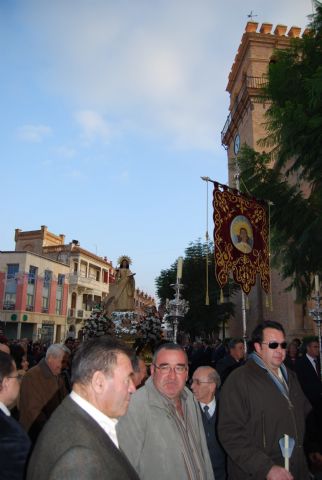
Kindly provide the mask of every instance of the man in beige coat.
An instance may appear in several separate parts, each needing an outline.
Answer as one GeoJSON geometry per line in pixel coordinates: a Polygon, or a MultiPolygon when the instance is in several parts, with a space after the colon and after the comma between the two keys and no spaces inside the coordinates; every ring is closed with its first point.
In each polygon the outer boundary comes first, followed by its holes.
{"type": "Polygon", "coordinates": [[[141,480],[167,480],[171,479],[190,480],[214,480],[213,471],[208,451],[200,409],[190,390],[185,387],[188,375],[188,365],[186,353],[178,344],[164,344],[155,352],[151,369],[151,377],[146,382],[133,396],[127,415],[121,418],[117,426],[117,431],[120,447],[135,468],[141,480]]]}
{"type": "Polygon", "coordinates": [[[48,349],[46,353],[46,357],[39,362],[36,366],[27,371],[22,380],[20,395],[20,416],[19,420],[21,424],[28,433],[32,441],[34,442],[45,424],[53,412],[58,406],[67,394],[63,380],[60,376],[63,360],[67,349],[64,345],[58,344],[53,344],[48,349]]]}

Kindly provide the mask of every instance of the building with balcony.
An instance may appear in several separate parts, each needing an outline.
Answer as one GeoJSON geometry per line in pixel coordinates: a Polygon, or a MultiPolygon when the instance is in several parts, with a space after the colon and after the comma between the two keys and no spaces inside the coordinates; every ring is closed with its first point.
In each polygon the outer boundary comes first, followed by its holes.
{"type": "MultiPolygon", "coordinates": [[[[110,285],[115,282],[115,270],[110,260],[105,257],[101,257],[81,247],[78,240],[73,240],[65,245],[65,234],[57,235],[49,232],[47,226],[41,226],[40,230],[28,231],[22,231],[16,228],[15,235],[16,250],[33,252],[48,259],[64,264],[67,269],[68,289],[66,319],[66,336],[77,336],[85,321],[89,318],[94,307],[101,304],[105,297],[109,295],[110,285]]],[[[146,306],[155,306],[154,299],[139,289],[135,290],[135,310],[141,318],[145,313],[146,306]]]]}
{"type": "MultiPolygon", "coordinates": [[[[262,89],[266,82],[269,63],[274,61],[274,49],[284,49],[290,45],[290,39],[300,37],[301,31],[299,27],[279,25],[272,31],[273,25],[265,22],[259,27],[258,22],[248,22],[229,75],[227,89],[230,96],[229,114],[224,125],[221,135],[222,144],[227,151],[229,179],[229,185],[235,188],[236,159],[241,146],[245,143],[254,149],[260,151],[265,151],[263,147],[258,145],[258,141],[266,136],[265,123],[265,115],[268,105],[264,102],[262,89]]],[[[313,323],[307,312],[307,305],[295,302],[295,291],[284,291],[289,283],[282,279],[280,273],[276,270],[271,270],[271,298],[269,303],[258,281],[249,295],[249,309],[247,313],[247,332],[250,333],[258,322],[269,319],[283,322],[284,326],[290,337],[304,336],[313,333],[313,323]]],[[[242,334],[242,318],[241,295],[235,295],[233,300],[236,305],[234,318],[231,318],[229,324],[231,336],[237,337],[242,334]]]]}
{"type": "Polygon", "coordinates": [[[47,258],[61,262],[68,266],[68,285],[69,283],[68,296],[67,323],[68,329],[67,334],[76,337],[85,319],[89,318],[93,307],[101,303],[104,298],[109,294],[109,284],[114,282],[115,271],[110,261],[105,257],[101,257],[82,248],[77,240],[74,240],[68,244],[65,244],[65,235],[56,235],[48,231],[47,226],[41,226],[40,230],[32,231],[22,231],[16,228],[15,235],[16,249],[36,251],[47,258]]]}
{"type": "Polygon", "coordinates": [[[0,328],[9,339],[26,338],[34,340],[40,340],[46,343],[58,342],[66,336],[66,321],[68,297],[68,287],[69,267],[65,264],[31,252],[21,251],[0,252],[0,328]]]}

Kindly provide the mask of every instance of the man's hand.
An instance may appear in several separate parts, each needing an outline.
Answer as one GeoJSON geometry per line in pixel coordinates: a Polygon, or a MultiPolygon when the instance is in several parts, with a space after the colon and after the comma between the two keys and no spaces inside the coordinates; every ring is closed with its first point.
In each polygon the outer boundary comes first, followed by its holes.
{"type": "Polygon", "coordinates": [[[266,477],[266,480],[294,480],[294,478],[290,472],[283,468],[275,465],[271,468],[266,477]]]}

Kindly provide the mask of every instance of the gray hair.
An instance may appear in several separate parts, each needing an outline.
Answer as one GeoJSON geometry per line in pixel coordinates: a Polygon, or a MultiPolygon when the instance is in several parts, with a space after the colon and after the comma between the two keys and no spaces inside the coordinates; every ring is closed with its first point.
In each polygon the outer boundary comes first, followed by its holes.
{"type": "Polygon", "coordinates": [[[70,350],[62,344],[60,344],[56,343],[49,346],[46,352],[46,358],[47,360],[50,356],[51,357],[57,358],[62,356],[66,353],[69,353],[70,355],[70,350]]]}
{"type": "Polygon", "coordinates": [[[79,383],[85,385],[89,383],[96,371],[101,371],[108,375],[111,375],[117,363],[117,358],[119,354],[125,354],[131,360],[131,352],[127,345],[117,339],[103,336],[104,337],[95,337],[82,343],[76,352],[72,362],[72,383],[79,383]]]}

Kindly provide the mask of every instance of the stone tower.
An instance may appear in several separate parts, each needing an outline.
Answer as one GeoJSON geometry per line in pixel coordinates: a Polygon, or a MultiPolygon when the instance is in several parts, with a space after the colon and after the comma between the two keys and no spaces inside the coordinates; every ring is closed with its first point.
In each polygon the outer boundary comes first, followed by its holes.
{"type": "MultiPolygon", "coordinates": [[[[288,47],[291,38],[300,37],[301,29],[297,27],[288,28],[283,25],[277,25],[272,33],[272,24],[264,23],[260,26],[255,22],[248,22],[229,75],[227,89],[230,96],[229,114],[221,134],[222,144],[227,151],[229,178],[229,185],[235,188],[236,157],[241,146],[245,143],[256,150],[263,152],[263,148],[258,146],[258,140],[265,137],[264,115],[267,107],[260,99],[260,89],[265,83],[269,63],[274,60],[274,50],[288,47]]],[[[271,275],[271,307],[265,293],[257,282],[249,296],[249,308],[247,312],[247,332],[249,336],[257,323],[268,319],[279,321],[283,324],[289,338],[313,334],[313,320],[308,316],[307,305],[295,302],[295,292],[285,292],[288,282],[282,280],[279,272],[272,270],[271,275]]],[[[230,337],[242,336],[242,322],[241,295],[235,295],[233,301],[236,305],[235,317],[230,319],[230,337]]]]}

